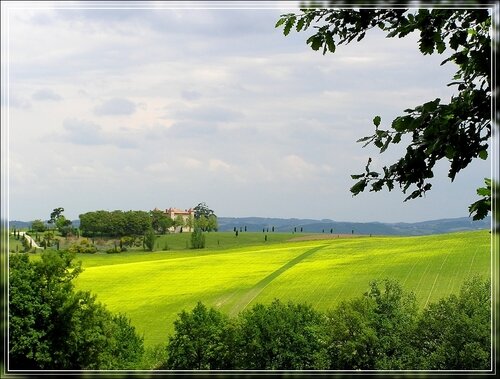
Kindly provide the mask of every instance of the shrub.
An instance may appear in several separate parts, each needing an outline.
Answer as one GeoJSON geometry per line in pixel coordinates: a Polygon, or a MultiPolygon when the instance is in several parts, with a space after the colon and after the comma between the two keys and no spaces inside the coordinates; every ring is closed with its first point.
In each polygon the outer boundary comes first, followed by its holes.
{"type": "Polygon", "coordinates": [[[191,235],[191,245],[193,249],[201,249],[205,247],[205,237],[201,229],[199,228],[195,228],[191,235]]]}
{"type": "Polygon", "coordinates": [[[230,357],[234,352],[230,347],[231,333],[228,318],[220,312],[212,308],[209,309],[199,301],[191,312],[184,311],[179,314],[179,318],[174,323],[175,334],[169,339],[168,349],[168,359],[166,363],[167,369],[202,369],[206,370],[215,369],[224,369],[231,368],[230,357]]]}
{"type": "Polygon", "coordinates": [[[67,250],[71,253],[92,254],[97,253],[97,249],[93,244],[92,245],[88,239],[83,239],[78,242],[71,245],[67,250]]]}

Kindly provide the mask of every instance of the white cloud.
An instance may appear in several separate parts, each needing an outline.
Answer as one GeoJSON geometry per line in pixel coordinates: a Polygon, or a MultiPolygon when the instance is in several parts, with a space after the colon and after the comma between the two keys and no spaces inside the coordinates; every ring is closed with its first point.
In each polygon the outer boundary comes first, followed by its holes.
{"type": "Polygon", "coordinates": [[[123,98],[112,98],[95,107],[94,112],[95,114],[100,116],[111,115],[129,115],[133,114],[136,110],[136,104],[127,99],[123,98]]]}
{"type": "MultiPolygon", "coordinates": [[[[348,188],[353,184],[349,174],[362,172],[369,155],[377,156],[377,165],[386,164],[398,155],[390,151],[380,157],[375,149],[362,149],[356,140],[373,132],[372,118],[379,113],[386,125],[404,109],[436,97],[446,98],[452,92],[446,85],[454,73],[453,67],[439,67],[442,57],[421,56],[413,38],[389,39],[372,32],[359,44],[338,47],[336,54],[323,55],[306,45],[307,33],[293,33],[286,37],[273,26],[282,10],[243,10],[185,9],[157,9],[167,3],[147,4],[153,9],[101,9],[98,3],[80,10],[70,3],[66,8],[14,11],[10,20],[10,151],[16,159],[11,173],[12,217],[29,219],[42,217],[44,203],[56,206],[62,200],[75,213],[108,207],[144,209],[161,205],[164,201],[188,205],[203,201],[229,215],[253,215],[349,219],[355,217],[363,218],[363,208],[368,205],[372,213],[390,218],[382,209],[397,208],[401,220],[422,217],[423,211],[398,204],[393,195],[363,194],[363,198],[352,199],[348,188]],[[57,183],[30,197],[25,185],[28,181],[42,188],[42,183],[57,183]],[[57,175],[49,182],[44,167],[52,167],[57,175]],[[233,201],[235,194],[245,195],[247,202],[233,201]],[[72,196],[76,187],[85,193],[84,198],[72,196]],[[301,209],[289,206],[300,199],[301,209]]],[[[465,214],[467,203],[462,199],[429,209],[427,218],[465,214]]],[[[476,184],[472,179],[465,189],[454,187],[457,198],[474,197],[476,184]]],[[[477,175],[489,176],[487,164],[476,169],[477,175]]]]}
{"type": "Polygon", "coordinates": [[[62,97],[51,89],[40,89],[33,93],[32,98],[32,99],[42,101],[58,101],[62,100],[62,97]]]}

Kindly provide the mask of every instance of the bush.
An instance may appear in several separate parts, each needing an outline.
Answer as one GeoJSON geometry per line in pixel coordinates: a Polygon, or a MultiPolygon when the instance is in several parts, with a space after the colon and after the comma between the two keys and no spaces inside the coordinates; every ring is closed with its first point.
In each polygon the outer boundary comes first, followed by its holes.
{"type": "Polygon", "coordinates": [[[179,318],[174,323],[175,334],[169,339],[168,352],[167,369],[202,369],[206,370],[221,369],[229,369],[232,365],[230,361],[231,355],[235,352],[230,347],[231,333],[228,318],[220,312],[212,308],[209,309],[199,301],[191,312],[184,311],[179,314],[179,318]]]}
{"type": "Polygon", "coordinates": [[[202,228],[195,228],[191,235],[191,247],[194,249],[201,249],[205,247],[205,237],[201,229],[202,228]]]}
{"type": "Polygon", "coordinates": [[[72,262],[74,255],[63,251],[49,251],[42,253],[40,260],[30,261],[27,255],[10,255],[9,276],[9,356],[10,369],[17,370],[83,370],[134,369],[140,364],[144,348],[143,341],[125,316],[112,314],[88,292],[75,292],[72,282],[82,270],[80,264],[76,265],[72,262]]]}
{"type": "Polygon", "coordinates": [[[145,233],[144,238],[144,249],[149,251],[153,251],[154,249],[156,237],[155,233],[153,229],[150,229],[145,233]]]}
{"type": "Polygon", "coordinates": [[[421,351],[419,358],[418,365],[423,369],[483,370],[489,370],[491,365],[491,284],[489,280],[484,281],[476,276],[464,282],[458,296],[452,295],[435,303],[429,304],[423,312],[418,324],[418,332],[414,343],[420,347],[421,351]]]}
{"type": "Polygon", "coordinates": [[[276,299],[269,305],[257,304],[250,309],[240,314],[236,336],[236,346],[235,351],[237,368],[247,369],[288,370],[327,369],[326,352],[324,342],[324,331],[321,314],[308,305],[289,302],[285,304],[276,299]]]}
{"type": "Polygon", "coordinates": [[[83,239],[78,242],[71,245],[68,249],[69,252],[72,253],[89,254],[93,254],[97,252],[97,248],[92,244],[90,242],[88,239],[83,239]]]}

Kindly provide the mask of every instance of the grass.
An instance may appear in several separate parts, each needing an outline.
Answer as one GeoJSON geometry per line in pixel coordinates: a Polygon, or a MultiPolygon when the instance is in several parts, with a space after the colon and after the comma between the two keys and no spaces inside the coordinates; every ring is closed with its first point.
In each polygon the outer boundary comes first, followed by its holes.
{"type": "Polygon", "coordinates": [[[490,275],[490,235],[487,230],[422,237],[369,237],[293,242],[285,242],[293,235],[268,233],[268,243],[264,243],[262,233],[242,233],[236,238],[233,233],[208,233],[207,248],[202,250],[185,250],[185,239],[190,234],[178,235],[167,241],[172,250],[152,252],[127,252],[119,254],[80,255],[85,270],[76,281],[77,288],[91,291],[113,311],[127,314],[140,333],[144,333],[146,346],[165,342],[173,330],[173,322],[181,310],[193,308],[197,301],[216,307],[229,314],[235,314],[257,302],[269,302],[276,298],[309,303],[319,309],[332,308],[342,300],[359,296],[366,291],[370,280],[388,277],[399,279],[406,289],[414,291],[421,306],[457,291],[464,279],[476,273],[485,276],[490,275]],[[177,245],[184,251],[173,250],[177,245]]]}

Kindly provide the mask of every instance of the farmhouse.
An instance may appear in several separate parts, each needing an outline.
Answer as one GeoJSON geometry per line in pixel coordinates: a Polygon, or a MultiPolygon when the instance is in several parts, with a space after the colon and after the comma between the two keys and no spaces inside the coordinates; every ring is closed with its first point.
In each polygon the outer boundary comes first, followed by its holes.
{"type": "Polygon", "coordinates": [[[191,208],[183,210],[176,208],[169,208],[164,211],[172,220],[176,220],[180,216],[184,222],[184,226],[171,227],[169,230],[172,232],[179,232],[182,227],[182,231],[190,232],[193,230],[191,226],[188,226],[188,222],[190,218],[194,220],[194,210],[191,208]]]}

